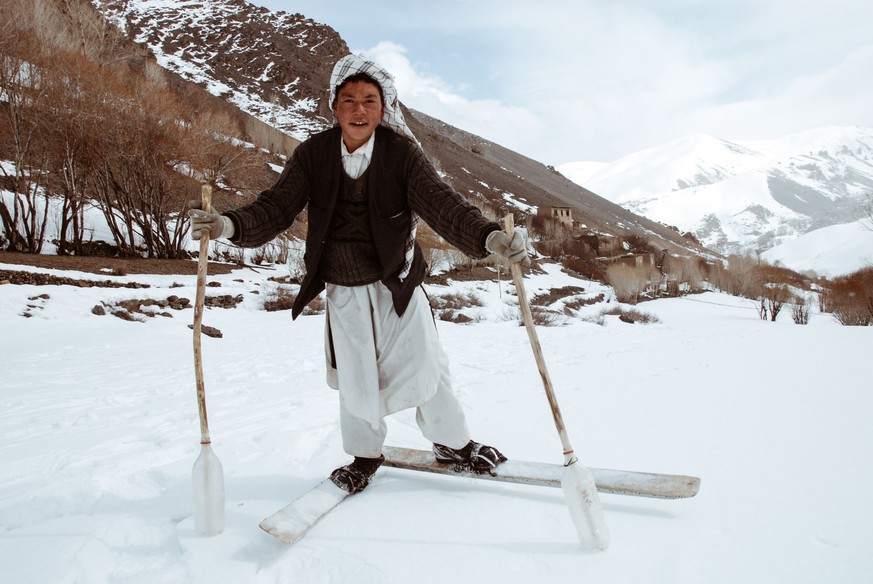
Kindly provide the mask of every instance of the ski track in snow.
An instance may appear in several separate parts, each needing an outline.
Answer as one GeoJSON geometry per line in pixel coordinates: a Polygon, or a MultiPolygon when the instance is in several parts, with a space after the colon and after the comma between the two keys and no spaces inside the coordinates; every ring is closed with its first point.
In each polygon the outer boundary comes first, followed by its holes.
{"type": "MultiPolygon", "coordinates": [[[[349,458],[342,452],[335,393],[324,384],[321,316],[305,316],[292,323],[288,312],[267,313],[258,309],[269,272],[240,271],[210,278],[224,284],[207,294],[244,293],[246,301],[235,310],[207,309],[204,323],[221,329],[224,339],[203,338],[204,371],[211,434],[225,473],[227,529],[215,538],[196,537],[191,516],[191,471],[199,446],[189,309],[136,324],[89,312],[101,300],[194,295],[193,278],[122,277],[153,284],[145,290],[0,285],[2,377],[0,381],[0,555],[5,582],[114,583],[435,582],[492,580],[513,583],[543,581],[650,582],[868,582],[873,571],[870,498],[873,470],[867,460],[873,441],[873,398],[867,388],[873,328],[841,327],[827,315],[814,314],[809,326],[796,326],[785,312],[776,323],[760,321],[751,301],[715,294],[643,303],[636,308],[660,318],[661,323],[630,326],[608,316],[603,327],[576,318],[564,326],[537,329],[572,443],[586,466],[702,476],[700,495],[690,500],[665,501],[601,495],[613,543],[606,553],[582,554],[560,490],[381,469],[370,489],[344,503],[292,548],[273,540],[257,528],[259,521],[308,489],[349,458]]],[[[505,282],[456,285],[474,289],[486,305],[477,310],[485,320],[468,326],[437,322],[474,438],[493,444],[515,459],[560,462],[560,445],[524,329],[511,320],[511,295],[505,282]]],[[[388,444],[426,448],[410,410],[390,417],[388,444]]],[[[582,285],[594,296],[604,288],[554,272],[529,279],[528,293],[544,285],[582,285]]]]}

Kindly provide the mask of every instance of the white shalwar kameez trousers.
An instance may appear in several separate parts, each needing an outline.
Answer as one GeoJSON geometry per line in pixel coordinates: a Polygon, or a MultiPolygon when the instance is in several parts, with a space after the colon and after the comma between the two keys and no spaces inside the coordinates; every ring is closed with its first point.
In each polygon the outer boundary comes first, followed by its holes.
{"type": "Polygon", "coordinates": [[[440,343],[428,300],[422,288],[417,289],[402,317],[397,316],[390,291],[380,282],[367,285],[350,287],[330,284],[326,286],[327,310],[325,344],[328,384],[340,393],[340,419],[345,453],[358,457],[379,458],[388,431],[384,417],[400,410],[417,407],[416,420],[425,439],[460,450],[469,442],[470,436],[463,411],[452,391],[448,358],[440,343]],[[336,368],[331,367],[335,357],[336,368]]]}
{"type": "MultiPolygon", "coordinates": [[[[427,296],[421,287],[416,289],[403,316],[397,316],[390,291],[379,281],[368,285],[346,286],[326,283],[327,314],[325,332],[325,346],[328,384],[340,393],[340,420],[345,452],[353,456],[367,458],[380,458],[387,431],[384,417],[401,410],[417,407],[416,419],[425,439],[460,450],[468,444],[470,436],[463,411],[452,391],[448,359],[439,340],[427,296]]],[[[419,143],[406,124],[398,104],[393,78],[374,63],[349,54],[338,62],[332,72],[330,103],[334,102],[337,88],[349,75],[364,71],[379,82],[383,91],[383,124],[419,143]]],[[[375,132],[366,143],[350,153],[342,141],[341,154],[344,170],[353,179],[359,178],[369,166],[374,148],[375,132]]],[[[407,259],[411,261],[412,246],[407,245],[407,259]]],[[[410,244],[415,235],[413,218],[413,230],[410,234],[410,244]]]]}

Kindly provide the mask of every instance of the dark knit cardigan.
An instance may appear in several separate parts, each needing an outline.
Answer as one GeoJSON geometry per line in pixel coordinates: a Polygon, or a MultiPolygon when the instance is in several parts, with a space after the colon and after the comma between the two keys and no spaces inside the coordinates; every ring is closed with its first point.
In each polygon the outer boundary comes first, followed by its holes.
{"type": "MultiPolygon", "coordinates": [[[[439,235],[470,257],[483,259],[488,253],[484,244],[487,235],[500,227],[443,181],[419,147],[409,140],[380,125],[377,129],[367,180],[370,220],[374,241],[383,270],[382,282],[392,293],[396,313],[402,315],[414,290],[424,279],[427,269],[422,252],[416,243],[411,272],[401,281],[398,276],[405,260],[405,246],[411,227],[413,211],[439,235]]],[[[235,234],[231,241],[239,246],[252,247],[264,244],[292,225],[297,215],[308,205],[308,229],[304,259],[306,274],[292,311],[293,318],[297,317],[306,305],[324,289],[325,283],[318,278],[318,265],[339,192],[343,170],[340,143],[342,130],[337,126],[313,136],[298,146],[273,187],[261,193],[255,202],[225,214],[234,222],[235,234]]]]}

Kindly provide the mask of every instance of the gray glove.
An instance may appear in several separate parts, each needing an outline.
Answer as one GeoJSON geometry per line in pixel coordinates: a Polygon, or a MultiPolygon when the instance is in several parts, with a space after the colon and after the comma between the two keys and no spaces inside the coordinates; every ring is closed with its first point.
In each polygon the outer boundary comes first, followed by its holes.
{"type": "Polygon", "coordinates": [[[208,213],[202,210],[200,201],[193,200],[188,202],[188,214],[191,220],[191,238],[198,241],[203,233],[208,233],[210,239],[225,238],[230,238],[234,235],[235,231],[233,223],[229,218],[220,214],[213,209],[208,213]]]}
{"type": "Polygon", "coordinates": [[[512,237],[503,231],[499,230],[492,231],[486,238],[485,246],[488,251],[508,259],[512,262],[520,262],[526,266],[530,265],[530,260],[527,250],[527,239],[523,229],[516,229],[512,237]]]}

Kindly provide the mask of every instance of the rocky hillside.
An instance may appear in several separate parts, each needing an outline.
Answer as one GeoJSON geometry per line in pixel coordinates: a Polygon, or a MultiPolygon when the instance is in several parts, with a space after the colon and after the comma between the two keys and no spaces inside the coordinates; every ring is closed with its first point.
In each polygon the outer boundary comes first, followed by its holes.
{"type": "Polygon", "coordinates": [[[329,125],[330,111],[322,97],[329,82],[330,69],[326,65],[349,51],[347,45],[333,29],[318,24],[300,14],[274,13],[241,0],[193,1],[165,2],[161,0],[94,0],[95,6],[132,40],[149,48],[162,66],[299,140],[329,125]]]}

